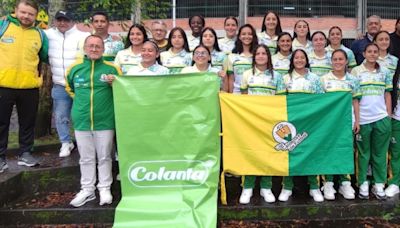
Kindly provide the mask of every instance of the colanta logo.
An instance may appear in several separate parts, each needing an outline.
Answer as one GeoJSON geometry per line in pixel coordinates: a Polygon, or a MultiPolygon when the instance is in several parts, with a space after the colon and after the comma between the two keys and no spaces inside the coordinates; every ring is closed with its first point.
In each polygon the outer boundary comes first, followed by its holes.
{"type": "Polygon", "coordinates": [[[205,161],[193,160],[169,160],[147,161],[142,161],[134,163],[130,168],[128,174],[129,179],[134,186],[143,188],[158,187],[172,187],[195,186],[203,185],[208,178],[211,168],[216,165],[216,159],[212,160],[205,161]]]}
{"type": "Polygon", "coordinates": [[[273,131],[273,137],[278,144],[275,147],[276,150],[286,151],[291,151],[295,149],[304,139],[308,137],[308,135],[305,131],[301,134],[297,134],[297,131],[294,125],[289,122],[280,122],[274,126],[273,131]]]}

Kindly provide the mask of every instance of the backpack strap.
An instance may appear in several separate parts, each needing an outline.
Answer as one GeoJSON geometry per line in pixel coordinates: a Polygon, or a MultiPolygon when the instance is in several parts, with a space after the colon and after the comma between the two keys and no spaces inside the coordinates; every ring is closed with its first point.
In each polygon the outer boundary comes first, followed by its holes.
{"type": "Polygon", "coordinates": [[[0,38],[1,38],[7,29],[10,23],[9,20],[5,19],[3,20],[1,20],[0,23],[1,23],[0,28],[0,38]]]}

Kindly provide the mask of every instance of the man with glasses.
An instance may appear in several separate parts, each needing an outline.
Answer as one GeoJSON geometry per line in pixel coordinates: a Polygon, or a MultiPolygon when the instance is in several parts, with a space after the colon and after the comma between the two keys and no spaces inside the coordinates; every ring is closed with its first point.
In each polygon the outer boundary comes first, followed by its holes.
{"type": "Polygon", "coordinates": [[[114,119],[114,112],[113,97],[111,83],[106,78],[121,74],[119,68],[104,60],[103,56],[104,48],[103,38],[96,35],[91,35],[85,39],[84,47],[85,57],[70,68],[67,75],[67,81],[66,90],[73,99],[72,114],[73,125],[75,130],[75,136],[80,156],[81,186],[81,190],[70,203],[73,207],[79,207],[83,205],[87,202],[95,199],[96,181],[96,173],[98,173],[98,181],[97,188],[99,191],[100,201],[100,205],[111,204],[113,198],[110,191],[111,184],[113,180],[112,175],[112,164],[111,153],[113,145],[114,133],[115,126],[114,119]]]}
{"type": "Polygon", "coordinates": [[[49,41],[49,60],[51,68],[53,85],[51,93],[53,100],[53,109],[57,131],[61,145],[59,156],[62,157],[68,157],[74,148],[71,138],[70,131],[70,115],[72,103],[72,99],[68,95],[65,90],[65,83],[66,71],[71,64],[75,62],[78,56],[82,56],[82,52],[83,40],[90,34],[85,32],[79,31],[76,26],[71,13],[67,11],[59,10],[55,16],[55,27],[45,31],[49,41]]]}
{"type": "Polygon", "coordinates": [[[168,42],[166,38],[167,30],[167,25],[162,21],[153,21],[151,25],[151,32],[153,39],[154,42],[158,45],[160,52],[166,51],[166,49],[168,42]]]}

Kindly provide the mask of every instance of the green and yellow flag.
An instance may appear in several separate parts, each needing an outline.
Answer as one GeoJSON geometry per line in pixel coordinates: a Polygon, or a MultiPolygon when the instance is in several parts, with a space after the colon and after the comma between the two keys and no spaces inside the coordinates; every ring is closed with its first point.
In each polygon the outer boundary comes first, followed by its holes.
{"type": "MultiPolygon", "coordinates": [[[[354,173],[354,165],[353,148],[351,94],[338,92],[340,93],[312,94],[300,94],[284,96],[255,96],[224,94],[220,94],[220,98],[222,117],[223,139],[223,162],[224,172],[240,175],[296,176],[301,175],[328,174],[349,174],[354,173]]],[[[226,200],[224,193],[224,186],[222,186],[222,201],[226,200]]]]}

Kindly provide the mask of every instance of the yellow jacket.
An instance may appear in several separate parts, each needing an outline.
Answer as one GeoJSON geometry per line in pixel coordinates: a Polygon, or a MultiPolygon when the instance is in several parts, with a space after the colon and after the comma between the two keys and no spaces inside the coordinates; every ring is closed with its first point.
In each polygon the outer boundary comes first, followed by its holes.
{"type": "Polygon", "coordinates": [[[21,27],[18,19],[10,15],[8,15],[6,19],[0,22],[0,28],[4,24],[8,24],[8,26],[0,38],[0,87],[19,89],[26,89],[37,88],[42,85],[42,79],[39,74],[38,69],[39,62],[43,61],[47,62],[48,44],[47,38],[41,30],[35,27],[25,28],[21,27]]]}

